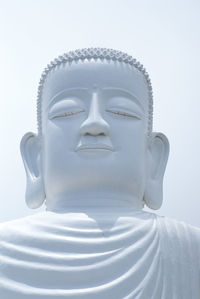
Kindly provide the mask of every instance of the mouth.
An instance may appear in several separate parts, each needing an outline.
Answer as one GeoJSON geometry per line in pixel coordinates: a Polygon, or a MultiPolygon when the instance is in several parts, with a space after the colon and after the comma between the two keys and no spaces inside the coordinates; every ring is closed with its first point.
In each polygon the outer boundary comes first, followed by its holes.
{"type": "Polygon", "coordinates": [[[75,151],[105,151],[103,150],[109,151],[113,151],[113,148],[111,146],[104,144],[85,144],[87,145],[82,145],[77,147],[75,151]]]}

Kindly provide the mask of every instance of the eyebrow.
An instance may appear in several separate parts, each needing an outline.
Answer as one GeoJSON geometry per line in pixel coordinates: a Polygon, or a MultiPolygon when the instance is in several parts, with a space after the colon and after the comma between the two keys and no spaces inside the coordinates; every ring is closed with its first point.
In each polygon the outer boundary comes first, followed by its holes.
{"type": "MultiPolygon", "coordinates": [[[[89,95],[90,93],[88,92],[89,88],[85,88],[75,87],[73,88],[68,88],[63,90],[59,92],[50,99],[50,103],[47,106],[46,111],[50,109],[53,105],[61,101],[65,99],[61,97],[63,96],[62,95],[68,92],[79,91],[84,91],[89,95]]],[[[129,98],[133,101],[141,108],[144,113],[145,111],[145,110],[141,102],[133,92],[132,94],[132,92],[122,88],[112,87],[105,87],[100,89],[100,90],[107,91],[116,91],[117,93],[121,92],[121,94],[125,94],[127,98],[129,98]]]]}

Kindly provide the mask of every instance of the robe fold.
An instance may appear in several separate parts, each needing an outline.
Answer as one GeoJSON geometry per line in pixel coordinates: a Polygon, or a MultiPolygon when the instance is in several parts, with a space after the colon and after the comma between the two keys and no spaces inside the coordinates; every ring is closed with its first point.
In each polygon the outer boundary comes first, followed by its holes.
{"type": "Polygon", "coordinates": [[[0,299],[6,299],[44,298],[114,299],[200,299],[200,229],[183,223],[143,211],[131,210],[125,213],[114,212],[104,213],[64,213],[44,212],[0,224],[0,299]]]}

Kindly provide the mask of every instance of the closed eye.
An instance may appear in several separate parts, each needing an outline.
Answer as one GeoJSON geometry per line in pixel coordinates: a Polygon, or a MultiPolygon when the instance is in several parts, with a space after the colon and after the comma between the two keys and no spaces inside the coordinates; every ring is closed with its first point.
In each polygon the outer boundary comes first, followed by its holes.
{"type": "Polygon", "coordinates": [[[67,117],[78,114],[82,112],[84,112],[83,108],[82,110],[73,111],[69,111],[58,114],[59,113],[53,114],[53,112],[51,117],[50,115],[50,119],[54,119],[67,117]]]}
{"type": "Polygon", "coordinates": [[[117,115],[121,115],[127,117],[139,119],[141,119],[141,118],[138,114],[134,113],[124,112],[126,111],[115,110],[107,109],[106,111],[110,113],[116,114],[117,115]]]}

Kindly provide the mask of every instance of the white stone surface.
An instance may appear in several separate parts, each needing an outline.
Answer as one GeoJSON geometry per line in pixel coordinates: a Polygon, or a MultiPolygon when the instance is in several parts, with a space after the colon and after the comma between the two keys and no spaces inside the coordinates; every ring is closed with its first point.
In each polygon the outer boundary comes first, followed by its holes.
{"type": "Polygon", "coordinates": [[[199,259],[200,251],[200,230],[176,221],[157,216],[153,214],[129,209],[129,211],[107,212],[94,211],[78,213],[66,213],[62,214],[50,212],[45,212],[3,224],[0,229],[1,239],[0,244],[1,248],[0,269],[1,273],[0,282],[0,298],[13,299],[38,298],[58,298],[109,299],[136,298],[145,299],[149,298],[156,299],[199,299],[200,285],[199,281],[200,265],[199,259]]]}
{"type": "Polygon", "coordinates": [[[5,223],[0,225],[0,298],[8,299],[39,298],[104,298],[120,299],[125,298],[148,299],[199,299],[200,293],[200,229],[142,211],[145,204],[152,209],[158,209],[162,203],[162,184],[169,151],[169,143],[164,134],[154,132],[149,135],[149,91],[146,79],[141,71],[128,63],[98,58],[94,60],[74,61],[57,66],[51,70],[45,80],[42,92],[41,122],[43,134],[27,133],[21,140],[21,152],[27,176],[26,201],[29,207],[36,208],[45,203],[47,211],[42,213],[5,223]]]}

